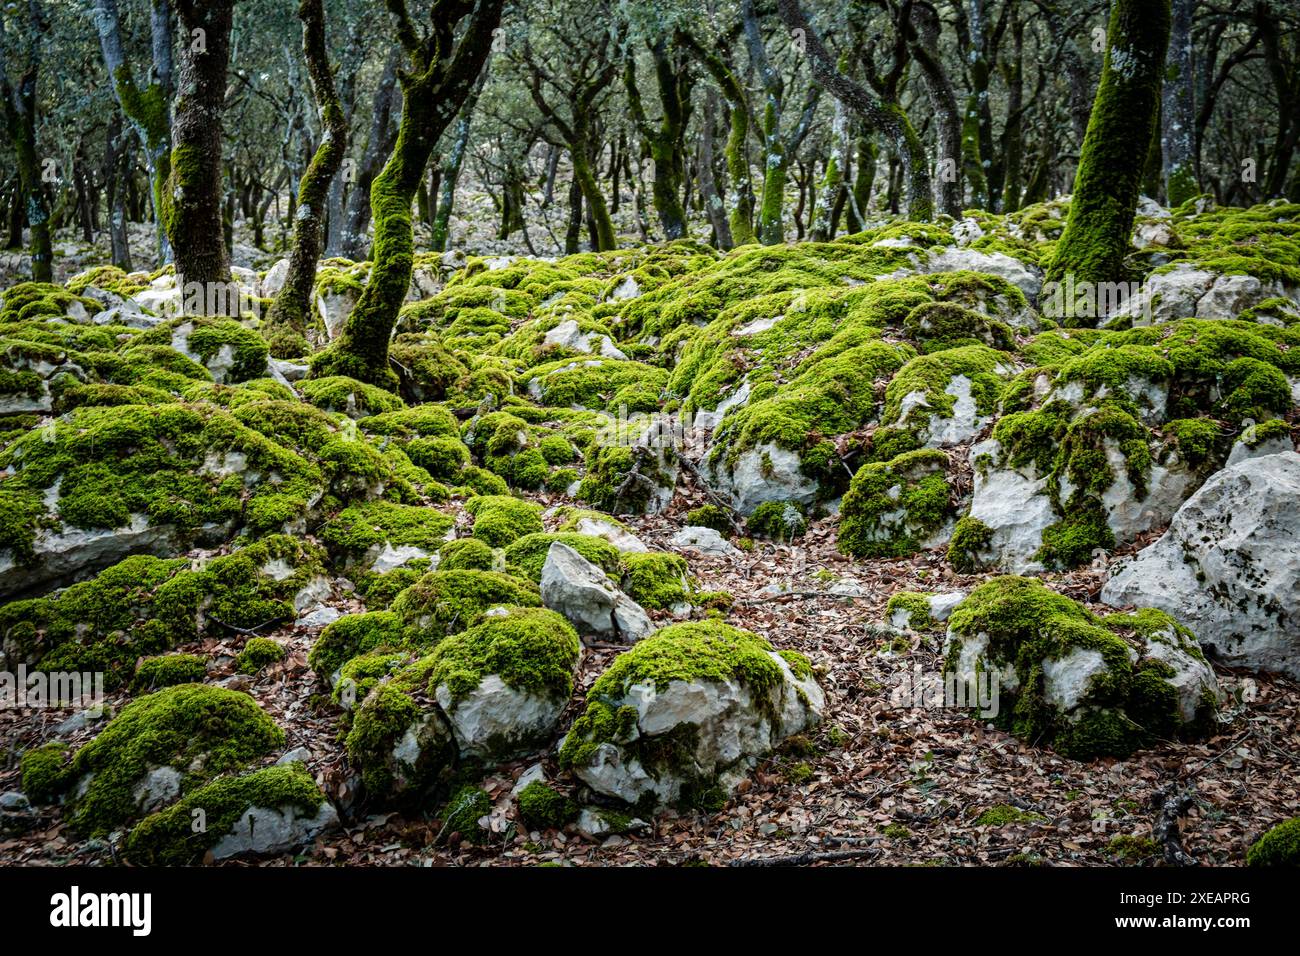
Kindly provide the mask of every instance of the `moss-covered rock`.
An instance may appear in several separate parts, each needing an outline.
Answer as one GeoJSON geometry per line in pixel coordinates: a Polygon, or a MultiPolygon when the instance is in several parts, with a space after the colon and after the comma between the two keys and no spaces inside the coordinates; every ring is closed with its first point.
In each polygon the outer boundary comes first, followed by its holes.
{"type": "Polygon", "coordinates": [[[536,505],[511,496],[493,495],[482,495],[470,499],[466,504],[466,510],[474,516],[473,535],[493,547],[505,547],[525,535],[543,532],[541,509],[536,505]]]}
{"type": "Polygon", "coordinates": [[[789,652],[778,653],[761,637],[719,622],[674,624],[643,640],[619,657],[588,691],[585,710],[564,741],[559,760],[598,793],[627,802],[676,803],[712,807],[758,758],[770,752],[785,737],[805,730],[819,721],[823,700],[806,659],[789,652]]]}
{"type": "Polygon", "coordinates": [[[283,746],[285,735],[249,696],[220,688],[193,684],[169,687],[131,702],[95,738],[76,752],[65,779],[73,786],[66,800],[74,827],[88,835],[104,834],[190,792],[220,774],[237,770],[283,746]]]}
{"type": "Polygon", "coordinates": [[[1293,867],[1300,866],[1300,818],[1294,818],[1278,824],[1270,829],[1251,845],[1247,852],[1246,861],[1250,867],[1293,867]]]}
{"type": "MultiPolygon", "coordinates": [[[[793,502],[769,501],[757,506],[746,522],[746,528],[750,534],[780,542],[790,541],[803,535],[807,528],[807,520],[801,507],[793,502]]],[[[714,529],[728,535],[730,529],[714,529]]]]}
{"type": "Polygon", "coordinates": [[[526,534],[505,548],[504,557],[508,567],[533,581],[540,582],[548,551],[553,542],[559,541],[572,548],[588,560],[610,574],[618,574],[620,563],[619,549],[603,538],[571,532],[526,534]]]}
{"type": "Polygon", "coordinates": [[[170,654],[146,658],[139,662],[131,681],[131,691],[136,694],[145,693],[180,684],[200,683],[206,678],[207,658],[197,654],[170,654]]]}
{"type": "Polygon", "coordinates": [[[216,860],[247,854],[274,855],[297,849],[339,821],[337,815],[302,764],[269,767],[243,776],[225,777],[198,788],[173,805],[144,819],[129,832],[122,851],[128,861],[139,866],[190,865],[201,863],[209,853],[216,860]],[[194,826],[200,818],[203,827],[194,826]]]}
{"type": "Polygon", "coordinates": [[[533,582],[500,572],[467,570],[437,570],[427,574],[400,594],[390,607],[421,639],[430,643],[476,624],[484,611],[496,606],[541,606],[540,591],[533,582]]]}
{"type": "Polygon", "coordinates": [[[687,562],[679,555],[661,552],[623,554],[621,558],[622,590],[642,607],[652,609],[670,609],[690,603],[693,591],[687,562]]]}
{"type": "Polygon", "coordinates": [[[947,473],[948,459],[944,453],[936,450],[920,450],[902,455],[886,463],[867,463],[859,469],[843,499],[837,543],[840,551],[857,556],[900,557],[947,542],[955,515],[947,473]]]}
{"type": "Polygon", "coordinates": [[[236,668],[242,674],[256,674],[266,667],[284,660],[286,653],[284,646],[272,638],[252,637],[247,640],[236,660],[236,668]]]}
{"type": "Polygon", "coordinates": [[[385,571],[419,560],[427,561],[445,543],[454,523],[451,517],[432,508],[376,500],[352,505],[333,517],[320,529],[319,536],[330,552],[346,564],[359,564],[363,567],[385,571]]]}
{"type": "Polygon", "coordinates": [[[349,661],[361,655],[378,650],[401,650],[416,649],[423,646],[399,614],[389,611],[372,611],[363,614],[349,615],[340,618],[323,629],[308,654],[308,664],[322,678],[334,682],[341,668],[349,661]]]}
{"type": "Polygon", "coordinates": [[[540,780],[534,780],[526,785],[518,794],[516,800],[520,817],[529,829],[558,829],[574,821],[578,817],[579,807],[571,799],[540,780]]]}
{"type": "Polygon", "coordinates": [[[1217,683],[1192,634],[1162,612],[1146,608],[1131,614],[1098,615],[1033,578],[1000,577],[977,587],[951,615],[945,647],[945,672],[960,681],[993,681],[998,687],[996,722],[1023,739],[1047,743],[1063,755],[1083,760],[1099,756],[1126,756],[1161,739],[1195,737],[1209,729],[1217,704],[1217,683]]]}

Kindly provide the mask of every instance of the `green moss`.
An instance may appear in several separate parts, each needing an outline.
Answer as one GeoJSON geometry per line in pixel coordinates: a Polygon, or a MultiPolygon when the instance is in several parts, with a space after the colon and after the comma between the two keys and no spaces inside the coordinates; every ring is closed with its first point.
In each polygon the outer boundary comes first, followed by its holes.
{"type": "Polygon", "coordinates": [[[843,499],[837,545],[842,552],[858,556],[881,557],[901,557],[919,550],[924,540],[938,530],[952,516],[951,493],[946,472],[948,461],[946,454],[936,450],[922,450],[905,454],[887,463],[867,463],[859,469],[843,499]]]}
{"type": "Polygon", "coordinates": [[[364,419],[396,411],[404,407],[404,403],[389,391],[342,375],[309,379],[297,384],[306,402],[324,410],[342,413],[356,419],[364,419]]]}
{"type": "Polygon", "coordinates": [[[301,816],[314,817],[326,799],[302,764],[296,763],[285,766],[273,766],[242,776],[224,777],[197,789],[172,806],[141,821],[129,834],[122,852],[128,861],[139,866],[182,866],[201,864],[206,853],[237,825],[246,812],[254,807],[282,811],[291,809],[301,816]],[[202,811],[205,826],[197,832],[193,824],[195,811],[202,811]]]}
{"type": "Polygon", "coordinates": [[[458,438],[443,435],[431,437],[423,437],[412,439],[405,447],[406,453],[416,465],[426,469],[433,478],[442,481],[453,481],[470,462],[470,451],[458,438]]]}
{"type": "Polygon", "coordinates": [[[408,653],[383,650],[374,650],[352,658],[339,668],[339,677],[331,695],[334,702],[349,710],[364,702],[372,690],[383,680],[409,662],[410,658],[408,653]]]}
{"type": "Polygon", "coordinates": [[[236,665],[238,672],[246,674],[256,674],[266,667],[283,660],[286,655],[285,648],[278,642],[270,638],[254,637],[247,640],[241,652],[236,659],[236,665]]]}
{"type": "Polygon", "coordinates": [[[1017,345],[1011,326],[981,313],[950,302],[931,302],[920,305],[911,311],[904,321],[904,327],[910,336],[920,343],[922,351],[928,353],[969,345],[982,345],[1002,351],[1013,351],[1017,345]]]}
{"type": "Polygon", "coordinates": [[[93,775],[87,784],[67,800],[76,829],[89,835],[102,835],[139,815],[134,789],[153,767],[168,766],[180,771],[182,795],[220,774],[236,770],[284,745],[284,734],[249,696],[217,687],[192,684],[167,688],[127,704],[99,735],[75,754],[68,776],[71,780],[93,775]]]}
{"type": "Polygon", "coordinates": [[[947,557],[954,570],[966,574],[976,573],[986,567],[986,559],[982,556],[987,550],[993,536],[993,530],[978,519],[968,515],[958,520],[949,543],[947,557]]]}
{"type": "Polygon", "coordinates": [[[1161,427],[1167,435],[1172,435],[1179,454],[1188,465],[1195,468],[1215,460],[1219,457],[1224,436],[1217,421],[1207,418],[1172,419],[1161,427]]]}
{"type": "Polygon", "coordinates": [[[131,691],[135,694],[145,693],[178,684],[193,683],[201,683],[206,677],[206,657],[196,654],[172,654],[162,656],[146,658],[140,661],[131,682],[131,691]]]}
{"type": "Polygon", "coordinates": [[[537,505],[513,497],[501,495],[485,495],[472,498],[466,503],[466,508],[475,518],[472,534],[493,547],[505,547],[525,535],[543,532],[541,510],[537,505]]]}
{"type": "Polygon", "coordinates": [[[168,345],[178,336],[185,338],[185,352],[198,357],[206,365],[211,365],[224,351],[230,354],[230,367],[225,373],[225,381],[236,382],[263,376],[267,370],[268,346],[260,334],[233,318],[185,317],[155,327],[137,337],[137,343],[152,345],[168,345]]]}
{"type": "Polygon", "coordinates": [[[1022,810],[1006,804],[1000,804],[983,811],[974,821],[976,826],[983,826],[1000,827],[1012,824],[1032,823],[1045,821],[1045,817],[1038,813],[1022,810]]]}
{"type": "Polygon", "coordinates": [[[387,544],[393,547],[411,546],[420,548],[431,554],[442,545],[454,522],[450,516],[426,507],[403,505],[377,499],[350,506],[326,523],[319,532],[320,539],[334,554],[354,558],[362,557],[371,549],[387,544]]]}
{"type": "Polygon", "coordinates": [[[650,609],[670,609],[676,606],[690,603],[692,598],[688,565],[684,559],[678,555],[660,552],[624,553],[621,558],[622,588],[627,595],[644,607],[650,609]]]}
{"type": "Polygon", "coordinates": [[[46,804],[55,802],[67,786],[67,757],[70,747],[62,742],[50,742],[24,752],[20,761],[22,791],[34,804],[46,804]]]}
{"type": "MultiPolygon", "coordinates": [[[[505,562],[498,559],[497,552],[489,545],[477,538],[472,537],[452,540],[443,544],[439,552],[440,556],[438,567],[442,571],[463,570],[479,570],[483,571],[502,570],[497,565],[505,562]]],[[[535,536],[530,535],[520,540],[526,541],[535,536]]]]}
{"type": "Polygon", "coordinates": [[[790,541],[803,535],[807,528],[807,521],[801,507],[793,502],[770,501],[760,504],[746,520],[746,529],[754,536],[766,538],[780,542],[790,541]]]}
{"type": "Polygon", "coordinates": [[[1107,845],[1107,851],[1118,860],[1128,863],[1139,862],[1157,857],[1160,853],[1160,847],[1151,837],[1138,837],[1126,834],[1120,834],[1113,837],[1107,845]]]}
{"type": "Polygon", "coordinates": [[[1008,356],[981,345],[967,345],[913,358],[893,377],[885,391],[885,403],[881,418],[882,423],[916,430],[926,427],[933,416],[951,417],[958,398],[948,390],[954,379],[960,376],[968,379],[977,414],[988,416],[995,412],[1004,389],[1003,374],[1009,366],[1008,356]],[[904,416],[904,399],[913,394],[924,395],[924,403],[913,406],[904,416]]]}
{"type": "Polygon", "coordinates": [[[1294,867],[1300,864],[1300,818],[1294,818],[1276,825],[1263,834],[1248,850],[1246,858],[1247,865],[1254,867],[1294,867]]]}
{"type": "Polygon", "coordinates": [[[543,569],[551,544],[558,541],[572,548],[589,561],[611,574],[617,573],[620,565],[620,556],[617,548],[604,539],[589,535],[568,532],[544,533],[527,534],[505,548],[505,559],[507,566],[534,581],[540,582],[543,569]]]}
{"type": "Polygon", "coordinates": [[[538,587],[532,582],[495,571],[437,570],[427,574],[400,594],[393,602],[392,609],[424,641],[432,642],[476,624],[483,611],[496,606],[537,607],[541,602],[538,587]]]}
{"type": "Polygon", "coordinates": [[[386,610],[400,592],[416,582],[427,569],[429,562],[416,560],[408,564],[383,573],[369,571],[359,576],[356,582],[356,591],[365,601],[367,610],[386,610]]]}
{"type": "Polygon", "coordinates": [[[687,515],[687,525],[710,528],[725,536],[729,536],[734,529],[726,511],[717,505],[707,504],[691,510],[687,515]]]}
{"type": "Polygon", "coordinates": [[[931,615],[929,596],[923,593],[907,591],[899,591],[890,596],[886,606],[886,617],[891,620],[895,614],[901,612],[907,615],[907,626],[918,631],[929,631],[938,629],[938,624],[931,615]]]}
{"type": "Polygon", "coordinates": [[[667,385],[669,374],[666,370],[636,362],[587,357],[576,359],[563,359],[533,368],[522,376],[521,383],[525,389],[533,391],[540,403],[562,407],[575,407],[618,412],[622,407],[629,414],[654,411],[659,407],[661,395],[667,385]]]}
{"type": "Polygon", "coordinates": [[[374,611],[341,617],[324,628],[309,652],[308,665],[320,676],[330,678],[351,659],[380,648],[401,649],[418,647],[418,642],[413,638],[401,617],[396,613],[384,611],[374,611]]]}
{"type": "Polygon", "coordinates": [[[521,820],[531,829],[558,829],[575,820],[579,813],[579,807],[566,796],[539,780],[534,780],[520,791],[517,798],[517,804],[521,820]]]}
{"type": "Polygon", "coordinates": [[[444,831],[448,834],[457,833],[464,839],[474,843],[484,842],[489,832],[481,826],[478,821],[489,814],[492,806],[489,795],[480,788],[467,786],[454,793],[441,813],[444,831]]]}
{"type": "Polygon", "coordinates": [[[668,486],[667,464],[674,453],[669,449],[659,449],[658,453],[647,448],[624,445],[610,445],[598,449],[587,460],[587,472],[578,489],[578,496],[601,510],[619,513],[645,513],[658,489],[668,486]],[[629,477],[635,472],[637,478],[629,477]]]}

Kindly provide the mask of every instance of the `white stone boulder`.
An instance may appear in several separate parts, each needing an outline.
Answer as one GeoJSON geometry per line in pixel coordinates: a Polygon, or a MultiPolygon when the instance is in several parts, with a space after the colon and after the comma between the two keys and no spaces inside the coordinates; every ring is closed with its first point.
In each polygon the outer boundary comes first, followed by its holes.
{"type": "Polygon", "coordinates": [[[655,626],[643,608],[620,590],[604,571],[563,542],[555,541],[550,545],[542,570],[540,586],[543,605],[561,614],[583,633],[618,642],[633,643],[649,635],[655,626]]]}

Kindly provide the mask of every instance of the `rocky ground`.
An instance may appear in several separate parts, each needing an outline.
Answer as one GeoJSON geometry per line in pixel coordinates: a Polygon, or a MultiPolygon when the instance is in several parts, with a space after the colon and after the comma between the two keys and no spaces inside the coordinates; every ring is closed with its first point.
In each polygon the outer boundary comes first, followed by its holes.
{"type": "MultiPolygon", "coordinates": [[[[64,709],[0,709],[0,859],[31,864],[214,861],[230,865],[814,864],[1155,865],[1185,853],[1202,863],[1240,864],[1263,832],[1297,814],[1300,551],[1293,504],[1300,482],[1294,430],[1300,398],[1300,207],[1142,209],[1133,266],[1145,280],[1124,311],[1053,321],[1041,270],[1064,221],[1064,203],[928,226],[891,222],[836,243],[717,254],[692,242],[545,262],[502,255],[421,257],[393,347],[402,396],[346,379],[306,379],[306,354],[268,345],[258,318],[171,319],[172,277],[93,270],[58,287],[10,286],[0,309],[0,580],[4,667],[107,671],[112,684],[104,720],[64,709]],[[899,700],[901,676],[969,665],[1002,681],[1001,718],[899,700]],[[179,836],[197,805],[232,829],[222,843],[179,836]],[[528,821],[522,784],[545,781],[554,819],[528,821]],[[253,818],[284,838],[256,857],[253,818]]],[[[327,346],[362,289],[368,266],[335,261],[321,268],[311,350],[327,346]]],[[[273,295],[283,267],[254,260],[235,273],[250,298],[273,295]]]]}

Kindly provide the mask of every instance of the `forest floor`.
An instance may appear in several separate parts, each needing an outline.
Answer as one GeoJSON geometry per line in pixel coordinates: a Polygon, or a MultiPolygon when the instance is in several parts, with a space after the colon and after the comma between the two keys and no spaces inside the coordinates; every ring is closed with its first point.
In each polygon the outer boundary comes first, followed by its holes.
{"type": "MultiPolygon", "coordinates": [[[[811,658],[827,696],[826,721],[813,737],[766,760],[717,814],[659,815],[642,832],[593,840],[569,831],[525,832],[512,823],[510,789],[532,760],[505,765],[482,784],[495,801],[491,836],[483,844],[442,840],[436,820],[390,813],[354,818],[297,856],[229,861],[225,865],[592,865],[754,865],[781,860],[892,865],[1156,865],[1163,856],[1151,833],[1165,788],[1192,789],[1195,803],[1181,821],[1182,845],[1202,865],[1239,865],[1249,844],[1271,824],[1300,811],[1300,731],[1292,718],[1300,701],[1300,687],[1286,678],[1241,676],[1216,668],[1226,699],[1256,695],[1248,712],[1225,711],[1222,729],[1201,743],[1166,743],[1124,760],[1071,761],[974,721],[966,711],[893,706],[889,694],[904,669],[936,670],[942,635],[910,637],[906,648],[881,624],[885,601],[895,590],[969,590],[985,577],[955,575],[937,550],[901,560],[849,560],[835,548],[833,519],[822,519],[792,546],[761,542],[731,558],[686,554],[701,589],[729,591],[736,600],[728,620],[811,658]],[[860,597],[828,594],[829,582],[857,581],[860,597]]],[[[235,673],[236,641],[205,640],[181,647],[218,663],[208,680],[250,692],[288,734],[286,749],[305,747],[313,754],[307,767],[333,797],[347,798],[336,708],[316,704],[323,689],[305,661],[316,631],[290,627],[267,633],[287,646],[288,658],[253,678],[235,673]]],[[[79,841],[53,808],[45,808],[34,830],[0,836],[0,860],[26,865],[109,864],[114,861],[106,841],[79,841]]],[[[15,753],[42,742],[72,711],[0,711],[0,750],[15,753]]],[[[628,522],[648,546],[664,549],[703,495],[686,485],[668,512],[628,522]]],[[[1095,596],[1105,575],[1102,561],[1093,567],[1052,578],[1054,588],[1083,601],[1095,596]]],[[[585,691],[619,650],[598,644],[585,652],[578,687],[585,691]]],[[[0,770],[0,792],[19,788],[17,766],[0,770]]],[[[63,738],[76,747],[93,737],[95,724],[63,738]]],[[[583,697],[577,693],[560,727],[568,726],[583,697]]],[[[527,495],[547,506],[565,501],[557,495],[527,495]]],[[[564,783],[552,759],[546,758],[547,778],[564,783]]],[[[1148,542],[1149,536],[1111,557],[1121,557],[1148,542]]],[[[335,601],[346,614],[362,608],[335,601]]]]}

